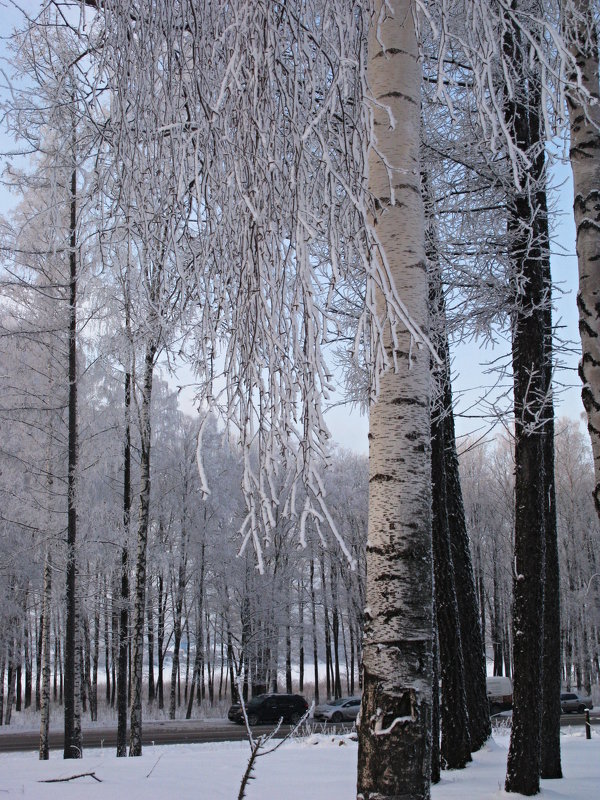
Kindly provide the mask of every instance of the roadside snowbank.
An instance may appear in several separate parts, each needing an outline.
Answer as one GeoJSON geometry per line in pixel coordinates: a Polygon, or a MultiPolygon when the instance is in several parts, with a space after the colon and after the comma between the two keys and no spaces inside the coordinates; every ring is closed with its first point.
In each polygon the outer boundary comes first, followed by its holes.
{"type": "MultiPolygon", "coordinates": [[[[164,800],[167,796],[190,799],[231,800],[236,799],[249,752],[248,743],[231,743],[146,747],[140,759],[116,759],[113,750],[88,750],[83,760],[64,762],[59,751],[52,753],[49,762],[39,762],[33,753],[0,754],[0,797],[18,797],[27,800],[94,800],[164,800]],[[91,777],[56,783],[39,782],[94,772],[100,783],[91,777]]],[[[246,791],[248,800],[351,800],[355,797],[355,780],[357,745],[350,737],[315,736],[287,743],[276,752],[259,759],[253,780],[246,791]]],[[[496,800],[501,797],[517,798],[502,790],[509,739],[501,735],[493,739],[466,770],[443,773],[442,783],[432,788],[432,800],[496,800]]],[[[541,798],[556,800],[589,800],[596,797],[600,783],[600,736],[594,735],[591,741],[586,740],[582,731],[562,736],[564,780],[558,781],[543,781],[541,798]]]]}

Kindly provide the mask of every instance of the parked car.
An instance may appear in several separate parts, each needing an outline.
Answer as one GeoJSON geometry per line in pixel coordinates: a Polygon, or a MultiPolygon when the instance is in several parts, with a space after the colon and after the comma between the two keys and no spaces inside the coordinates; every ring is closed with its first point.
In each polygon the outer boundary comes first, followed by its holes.
{"type": "Polygon", "coordinates": [[[316,707],[313,714],[314,719],[320,721],[338,722],[347,721],[355,721],[360,708],[361,699],[358,695],[354,697],[344,697],[321,704],[316,707]]]}
{"type": "MultiPolygon", "coordinates": [[[[296,724],[308,710],[308,704],[303,696],[295,694],[263,694],[253,697],[246,705],[246,712],[249,724],[253,725],[269,723],[276,723],[282,718],[286,723],[296,724]]],[[[243,714],[241,704],[237,703],[231,706],[228,712],[228,719],[239,724],[243,723],[243,714]]]]}
{"type": "Polygon", "coordinates": [[[513,686],[510,678],[502,676],[491,676],[486,678],[486,691],[490,708],[490,713],[493,715],[512,709],[513,697],[513,686]]]}
{"type": "Polygon", "coordinates": [[[574,692],[562,692],[560,696],[561,710],[563,714],[572,713],[584,713],[586,709],[590,709],[594,706],[591,697],[581,696],[574,692]]]}

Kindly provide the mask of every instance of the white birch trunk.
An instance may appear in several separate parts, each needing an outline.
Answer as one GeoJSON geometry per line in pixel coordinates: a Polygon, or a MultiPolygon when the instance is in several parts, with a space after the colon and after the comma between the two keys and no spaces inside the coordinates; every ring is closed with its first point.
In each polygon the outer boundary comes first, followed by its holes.
{"type": "Polygon", "coordinates": [[[594,499],[597,513],[600,517],[600,204],[600,118],[598,49],[597,32],[594,26],[594,3],[590,0],[571,0],[563,3],[565,10],[565,35],[572,55],[580,71],[582,83],[596,102],[582,105],[578,96],[571,92],[568,98],[570,125],[570,160],[573,174],[574,196],[574,213],[579,276],[579,290],[577,298],[582,354],[579,370],[583,384],[582,399],[586,410],[594,460],[595,478],[594,499]]]}
{"type": "MultiPolygon", "coordinates": [[[[429,798],[430,792],[432,637],[431,478],[430,467],[430,354],[425,348],[415,347],[408,332],[400,332],[394,353],[389,325],[385,346],[398,369],[381,377],[379,399],[370,412],[370,475],[366,602],[363,652],[364,684],[359,733],[358,798],[429,798]]],[[[398,293],[423,331],[428,327],[428,286],[424,245],[424,217],[420,185],[419,151],[421,70],[414,24],[414,1],[395,0],[393,17],[377,19],[383,2],[378,2],[369,41],[369,86],[376,100],[390,109],[396,127],[392,127],[386,111],[376,110],[374,122],[378,148],[393,168],[391,180],[378,154],[370,154],[370,189],[378,200],[377,231],[389,262],[398,293]]]]}

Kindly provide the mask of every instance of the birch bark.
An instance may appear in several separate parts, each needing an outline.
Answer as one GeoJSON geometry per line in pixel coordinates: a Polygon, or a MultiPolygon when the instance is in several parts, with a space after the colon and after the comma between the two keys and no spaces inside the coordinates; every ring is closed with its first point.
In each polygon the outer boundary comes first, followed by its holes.
{"type": "Polygon", "coordinates": [[[133,616],[133,649],[131,661],[131,683],[132,689],[130,711],[130,756],[142,756],[142,694],[144,633],[147,547],[149,520],[150,494],[151,411],[151,400],[154,368],[157,346],[151,341],[146,347],[140,416],[140,432],[141,444],[139,510],[137,534],[137,549],[135,575],[135,586],[133,616]]]}
{"type": "MultiPolygon", "coordinates": [[[[415,346],[408,332],[398,332],[395,346],[387,324],[385,346],[397,369],[382,375],[378,401],[370,410],[370,470],[366,600],[363,653],[364,683],[359,729],[358,796],[361,800],[393,798],[429,798],[430,790],[432,675],[432,594],[430,428],[430,386],[429,351],[415,346]]],[[[368,85],[380,106],[374,109],[374,123],[378,149],[390,166],[390,174],[378,153],[372,150],[369,161],[369,186],[376,199],[377,217],[374,221],[398,291],[410,311],[412,319],[426,331],[428,323],[428,286],[424,245],[424,216],[421,196],[419,154],[421,70],[414,21],[415,3],[410,0],[397,0],[392,14],[389,4],[377,1],[369,39],[368,85]]]]}
{"type": "Polygon", "coordinates": [[[572,55],[580,72],[582,84],[595,102],[583,105],[578,94],[570,93],[567,98],[570,126],[570,160],[573,176],[574,198],[574,213],[579,276],[579,289],[577,297],[582,354],[579,371],[583,383],[582,396],[587,415],[594,462],[595,484],[593,494],[596,510],[600,517],[600,271],[599,267],[600,255],[600,117],[598,43],[593,0],[565,0],[563,4],[565,37],[572,55]]]}

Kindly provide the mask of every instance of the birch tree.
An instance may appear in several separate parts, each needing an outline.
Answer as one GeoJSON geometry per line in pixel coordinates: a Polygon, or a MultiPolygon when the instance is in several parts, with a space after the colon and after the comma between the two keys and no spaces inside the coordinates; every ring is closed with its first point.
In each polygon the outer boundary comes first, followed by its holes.
{"type": "MultiPolygon", "coordinates": [[[[363,698],[360,715],[359,740],[358,798],[410,796],[417,798],[429,797],[431,696],[432,689],[431,492],[429,429],[429,353],[425,347],[415,347],[408,331],[397,332],[388,327],[384,340],[397,368],[381,377],[378,400],[370,412],[370,443],[369,542],[367,548],[367,578],[363,649],[363,698]]],[[[369,33],[369,86],[379,107],[374,113],[376,144],[369,161],[369,184],[377,203],[375,225],[396,286],[422,331],[428,328],[428,288],[424,246],[424,221],[420,183],[419,150],[421,72],[412,2],[396,2],[392,13],[387,4],[377,4],[369,33]]]]}
{"type": "Polygon", "coordinates": [[[600,126],[598,32],[598,4],[592,0],[561,0],[564,36],[573,59],[571,78],[580,83],[588,96],[583,96],[580,92],[570,91],[567,98],[570,128],[569,154],[573,177],[574,201],[573,207],[576,230],[576,243],[579,277],[579,289],[577,297],[582,353],[579,371],[583,385],[582,397],[588,420],[588,429],[592,444],[596,478],[594,496],[597,512],[600,516],[600,362],[599,339],[600,327],[598,271],[596,261],[600,247],[598,205],[600,181],[600,126]]]}

